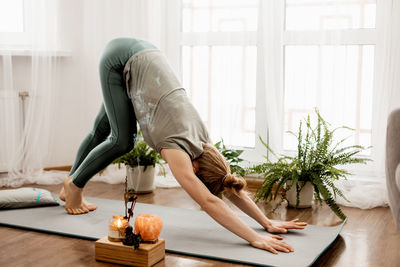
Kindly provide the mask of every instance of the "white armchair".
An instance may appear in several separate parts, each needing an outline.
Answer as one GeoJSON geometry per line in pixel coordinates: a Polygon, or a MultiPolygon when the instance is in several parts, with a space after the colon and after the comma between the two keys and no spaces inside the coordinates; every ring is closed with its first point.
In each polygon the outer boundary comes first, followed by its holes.
{"type": "Polygon", "coordinates": [[[391,112],[389,116],[387,126],[386,149],[386,174],[389,203],[396,225],[400,230],[400,108],[391,112]]]}

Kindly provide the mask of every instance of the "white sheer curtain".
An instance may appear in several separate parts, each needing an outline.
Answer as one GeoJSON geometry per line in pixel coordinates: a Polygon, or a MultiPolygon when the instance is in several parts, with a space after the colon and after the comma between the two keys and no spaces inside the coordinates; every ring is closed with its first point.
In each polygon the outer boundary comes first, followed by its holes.
{"type": "MultiPolygon", "coordinates": [[[[263,89],[257,98],[257,109],[263,109],[262,113],[266,117],[268,133],[266,141],[272,149],[278,154],[283,153],[283,144],[282,140],[284,111],[283,102],[284,91],[283,86],[282,60],[283,56],[283,11],[284,5],[282,1],[265,0],[267,1],[259,1],[259,12],[257,37],[258,47],[258,71],[257,75],[258,87],[263,89]],[[261,98],[265,98],[265,106],[260,106],[258,103],[262,103],[261,98]]],[[[259,132],[263,129],[257,129],[259,132]]],[[[268,152],[264,151],[265,155],[268,152]]]]}
{"type": "MultiPolygon", "coordinates": [[[[364,191],[359,190],[359,200],[369,199],[364,201],[372,206],[373,200],[379,200],[384,199],[385,204],[387,204],[387,198],[385,172],[385,152],[386,136],[387,118],[391,111],[400,107],[400,53],[399,49],[400,45],[400,1],[394,0],[387,0],[385,1],[379,1],[377,13],[378,15],[377,26],[379,30],[377,36],[376,57],[375,55],[377,73],[374,85],[375,87],[372,118],[374,127],[372,130],[372,143],[373,147],[372,158],[374,161],[374,174],[379,179],[379,183],[378,187],[382,193],[378,194],[373,185],[368,185],[364,191]]],[[[366,204],[358,204],[362,207],[366,204]]]]}
{"type": "Polygon", "coordinates": [[[14,88],[13,75],[13,68],[11,52],[7,51],[3,51],[1,56],[2,80],[0,86],[0,117],[1,115],[0,124],[0,160],[1,158],[0,164],[1,168],[0,170],[4,172],[8,170],[12,165],[10,154],[17,149],[18,144],[21,137],[20,133],[22,126],[21,120],[22,116],[20,110],[20,100],[18,95],[18,91],[14,88]]]}
{"type": "Polygon", "coordinates": [[[24,19],[25,23],[24,44],[19,47],[15,45],[3,45],[8,42],[2,42],[2,56],[1,54],[3,72],[1,88],[1,93],[4,98],[1,104],[1,141],[3,146],[1,147],[3,170],[8,171],[8,177],[0,180],[2,185],[11,185],[15,186],[24,183],[34,182],[36,177],[41,176],[44,161],[48,155],[49,148],[48,143],[51,132],[50,125],[55,76],[57,65],[57,59],[56,54],[58,42],[58,1],[34,0],[24,0],[25,15],[24,19]],[[16,86],[16,80],[19,86],[23,85],[24,89],[16,86]]]}
{"type": "Polygon", "coordinates": [[[400,49],[400,1],[394,0],[379,1],[378,17],[377,26],[380,30],[377,36],[376,64],[375,66],[378,71],[374,85],[376,89],[374,93],[373,111],[373,123],[376,127],[372,130],[372,144],[374,147],[374,160],[376,163],[376,174],[382,177],[384,176],[386,125],[388,116],[391,111],[400,107],[400,49]]]}

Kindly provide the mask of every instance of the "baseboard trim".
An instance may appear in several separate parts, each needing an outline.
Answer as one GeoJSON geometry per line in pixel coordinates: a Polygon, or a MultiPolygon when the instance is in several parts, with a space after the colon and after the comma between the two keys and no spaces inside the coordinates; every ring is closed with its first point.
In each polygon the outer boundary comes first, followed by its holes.
{"type": "Polygon", "coordinates": [[[73,167],[70,165],[68,166],[61,166],[47,167],[43,169],[46,171],[50,171],[54,170],[59,171],[71,171],[69,170],[73,167]]]}

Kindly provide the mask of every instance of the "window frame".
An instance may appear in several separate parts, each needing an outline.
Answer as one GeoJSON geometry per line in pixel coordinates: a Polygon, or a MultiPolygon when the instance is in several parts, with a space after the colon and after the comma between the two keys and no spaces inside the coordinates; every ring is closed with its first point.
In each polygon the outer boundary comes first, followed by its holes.
{"type": "MultiPolygon", "coordinates": [[[[292,30],[286,30],[284,26],[282,29],[283,33],[282,42],[283,51],[282,64],[283,68],[282,79],[282,92],[285,93],[285,87],[284,83],[285,77],[285,46],[301,46],[330,45],[334,46],[345,45],[374,45],[374,72],[372,94],[375,95],[376,91],[376,82],[379,78],[379,73],[377,70],[377,53],[379,45],[377,38],[377,34],[380,29],[380,26],[378,22],[381,18],[380,5],[380,1],[376,1],[376,7],[375,28],[343,29],[337,29],[323,30],[319,31],[315,30],[306,31],[292,30]]],[[[357,175],[357,176],[370,177],[376,176],[375,165],[372,161],[364,165],[360,165],[344,166],[345,169],[357,175]]],[[[371,143],[373,143],[373,136],[375,127],[374,122],[371,117],[371,143]]],[[[365,158],[374,159],[374,150],[372,147],[370,155],[366,155],[365,158]]],[[[296,152],[292,150],[283,150],[284,153],[293,155],[296,152]]],[[[282,1],[284,6],[283,9],[284,13],[286,10],[286,1],[282,1]]],[[[284,116],[284,103],[282,103],[282,119],[284,116]]],[[[284,23],[286,19],[286,15],[285,13],[282,18],[284,23]]],[[[373,102],[371,109],[374,110],[375,106],[373,102]]]]}
{"type": "MultiPolygon", "coordinates": [[[[182,76],[182,55],[181,50],[182,46],[207,45],[213,46],[218,45],[257,46],[257,31],[235,32],[183,32],[181,25],[182,4],[181,0],[172,0],[167,7],[167,15],[166,17],[168,21],[167,33],[170,38],[168,38],[166,53],[169,59],[171,59],[171,65],[174,66],[181,78],[182,76]]],[[[262,161],[262,156],[265,152],[261,144],[258,140],[258,134],[265,140],[267,139],[267,122],[265,116],[262,115],[263,110],[256,107],[264,107],[266,104],[265,98],[258,97],[263,94],[257,78],[256,85],[256,102],[255,139],[255,148],[243,147],[234,147],[235,149],[244,149],[243,157],[246,161],[251,162],[262,161]]],[[[256,67],[257,73],[258,74],[258,67],[256,67]]],[[[219,140],[212,140],[215,142],[219,140]]]]}

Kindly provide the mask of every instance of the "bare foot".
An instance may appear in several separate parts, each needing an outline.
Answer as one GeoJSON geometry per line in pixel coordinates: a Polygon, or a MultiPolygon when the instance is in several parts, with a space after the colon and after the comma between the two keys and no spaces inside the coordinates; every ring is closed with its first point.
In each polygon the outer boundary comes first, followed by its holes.
{"type": "Polygon", "coordinates": [[[69,214],[73,214],[74,215],[87,213],[90,211],[89,210],[83,202],[83,190],[72,183],[72,177],[68,177],[64,179],[63,184],[64,189],[63,196],[62,196],[65,200],[65,208],[69,214]]]}
{"type": "MultiPolygon", "coordinates": [[[[84,207],[90,211],[93,211],[97,209],[97,206],[94,204],[89,202],[84,198],[82,198],[82,203],[84,207]]],[[[59,197],[61,200],[65,202],[65,193],[64,186],[63,186],[60,192],[59,197]]],[[[72,177],[71,176],[67,178],[70,181],[72,181],[72,177]]]]}

